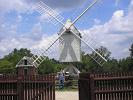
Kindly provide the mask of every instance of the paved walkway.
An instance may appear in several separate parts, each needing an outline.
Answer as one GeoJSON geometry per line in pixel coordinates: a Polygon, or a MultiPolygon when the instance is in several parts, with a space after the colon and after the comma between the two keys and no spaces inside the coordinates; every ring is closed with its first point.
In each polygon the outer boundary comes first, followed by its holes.
{"type": "Polygon", "coordinates": [[[78,97],[78,91],[56,91],[56,100],[79,100],[78,97]]]}

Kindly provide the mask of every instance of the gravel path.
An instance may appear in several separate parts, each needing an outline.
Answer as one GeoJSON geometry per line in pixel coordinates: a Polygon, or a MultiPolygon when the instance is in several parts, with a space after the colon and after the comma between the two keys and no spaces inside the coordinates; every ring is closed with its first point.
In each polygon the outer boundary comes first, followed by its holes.
{"type": "Polygon", "coordinates": [[[78,91],[56,91],[56,100],[78,100],[78,91]]]}

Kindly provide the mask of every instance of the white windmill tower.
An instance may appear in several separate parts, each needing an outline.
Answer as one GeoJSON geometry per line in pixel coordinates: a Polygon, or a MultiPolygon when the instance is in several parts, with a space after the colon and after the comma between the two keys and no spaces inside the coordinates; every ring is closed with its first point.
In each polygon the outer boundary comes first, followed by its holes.
{"type": "MultiPolygon", "coordinates": [[[[71,26],[71,28],[63,33],[60,39],[60,41],[61,41],[59,45],[60,47],[60,54],[59,61],[62,62],[79,62],[81,61],[81,57],[79,56],[81,56],[80,51],[81,53],[80,47],[81,49],[81,40],[77,37],[78,35],[81,39],[81,35],[80,32],[75,28],[77,27],[71,26]],[[70,30],[74,31],[77,36],[74,35],[70,30]]],[[[65,24],[65,27],[64,27],[60,30],[59,34],[63,31],[64,31],[66,26],[67,27],[69,27],[72,23],[70,19],[68,19],[65,24]]]]}
{"type": "Polygon", "coordinates": [[[65,24],[61,21],[63,21],[63,17],[44,3],[41,1],[35,4],[34,9],[39,13],[42,15],[45,14],[49,15],[49,21],[53,23],[55,26],[58,22],[59,23],[63,26],[59,32],[58,33],[58,37],[53,41],[49,47],[44,50],[45,49],[43,49],[37,53],[40,55],[36,56],[34,54],[31,58],[31,61],[32,59],[34,65],[37,67],[44,61],[46,56],[45,56],[48,52],[48,51],[59,39],[60,52],[60,56],[59,58],[60,62],[77,62],[81,61],[81,42],[82,42],[93,51],[93,55],[90,55],[90,57],[94,60],[101,66],[107,61],[102,55],[102,52],[100,53],[95,50],[89,42],[83,39],[82,38],[81,34],[74,25],[92,6],[97,3],[98,0],[96,0],[84,10],[73,22],[71,20],[67,20],[65,24]]]}

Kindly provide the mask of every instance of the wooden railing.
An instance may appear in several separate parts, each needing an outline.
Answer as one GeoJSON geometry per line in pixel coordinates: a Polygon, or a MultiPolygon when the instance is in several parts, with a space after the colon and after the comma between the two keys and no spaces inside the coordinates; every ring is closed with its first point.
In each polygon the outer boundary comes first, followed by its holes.
{"type": "Polygon", "coordinates": [[[0,78],[0,100],[55,100],[55,76],[53,75],[40,75],[28,76],[24,76],[8,75],[1,75],[0,78]]]}
{"type": "Polygon", "coordinates": [[[79,100],[133,100],[133,72],[116,72],[114,73],[110,72],[108,73],[90,73],[80,74],[79,81],[79,100]]]}

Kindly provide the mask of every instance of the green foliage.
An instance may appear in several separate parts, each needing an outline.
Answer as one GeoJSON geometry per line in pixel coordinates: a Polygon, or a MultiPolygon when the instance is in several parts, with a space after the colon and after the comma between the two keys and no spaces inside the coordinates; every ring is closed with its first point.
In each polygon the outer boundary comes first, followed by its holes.
{"type": "Polygon", "coordinates": [[[128,71],[129,71],[133,70],[133,59],[130,57],[126,57],[128,58],[124,58],[119,61],[119,65],[121,70],[128,71]]]}
{"type": "Polygon", "coordinates": [[[14,49],[11,53],[8,54],[10,55],[5,56],[4,59],[12,63],[14,67],[24,56],[30,56],[28,57],[32,56],[31,51],[23,48],[19,49],[21,50],[14,49]]]}
{"type": "Polygon", "coordinates": [[[5,60],[1,60],[0,63],[0,73],[13,73],[14,71],[14,67],[13,69],[12,63],[8,62],[10,61],[5,60]]]}
{"type": "MultiPolygon", "coordinates": [[[[102,55],[102,56],[108,60],[109,60],[111,53],[108,49],[102,46],[101,47],[96,49],[96,51],[102,55]]],[[[94,53],[93,51],[92,55],[94,53]]]]}
{"type": "MultiPolygon", "coordinates": [[[[109,61],[102,66],[102,67],[98,65],[95,61],[91,59],[90,55],[94,54],[93,53],[92,51],[92,54],[86,54],[83,52],[82,51],[81,58],[82,56],[82,61],[80,62],[76,62],[72,64],[77,67],[81,72],[86,72],[91,71],[95,72],[100,71],[100,72],[105,71],[133,71],[133,45],[132,43],[130,50],[129,48],[130,54],[130,56],[129,57],[118,60],[110,57],[111,56],[111,52],[106,48],[101,46],[102,47],[95,49],[100,53],[101,51],[105,52],[101,55],[103,56],[109,61]]],[[[8,55],[1,59],[0,60],[0,73],[15,73],[15,67],[18,62],[25,56],[27,56],[31,57],[33,55],[30,50],[24,49],[23,48],[19,50],[15,49],[8,55]]],[[[54,59],[49,59],[48,56],[38,68],[39,75],[40,74],[46,74],[59,72],[62,69],[66,67],[69,63],[60,63],[54,59]]]]}
{"type": "Polygon", "coordinates": [[[44,60],[42,64],[39,66],[38,70],[39,74],[44,74],[53,73],[54,71],[54,63],[48,58],[45,59],[47,60],[44,60]]]}
{"type": "MultiPolygon", "coordinates": [[[[94,72],[100,72],[108,69],[104,68],[106,67],[102,67],[95,62],[90,56],[95,54],[95,56],[98,55],[94,53],[96,52],[92,52],[92,54],[88,54],[82,53],[82,56],[83,70],[85,72],[89,71],[94,72]]],[[[112,52],[108,51],[108,49],[102,46],[101,47],[96,49],[97,53],[98,52],[104,57],[108,60],[109,60],[111,53],[112,52]]]]}
{"type": "Polygon", "coordinates": [[[0,60],[0,73],[15,73],[15,67],[16,65],[23,57],[29,55],[27,56],[32,56],[31,51],[26,49],[23,49],[23,48],[19,50],[15,49],[10,53],[8,54],[10,55],[6,55],[3,59],[0,60]]]}
{"type": "Polygon", "coordinates": [[[103,71],[108,72],[109,71],[113,71],[113,72],[122,70],[119,68],[119,65],[117,59],[109,59],[107,63],[105,63],[103,67],[103,71]]]}
{"type": "Polygon", "coordinates": [[[133,60],[133,45],[132,43],[130,50],[129,48],[130,54],[130,56],[133,60]]]}
{"type": "Polygon", "coordinates": [[[38,73],[41,74],[46,74],[59,72],[62,68],[63,70],[63,65],[59,63],[59,62],[54,59],[49,59],[48,56],[38,68],[38,73]]]}

